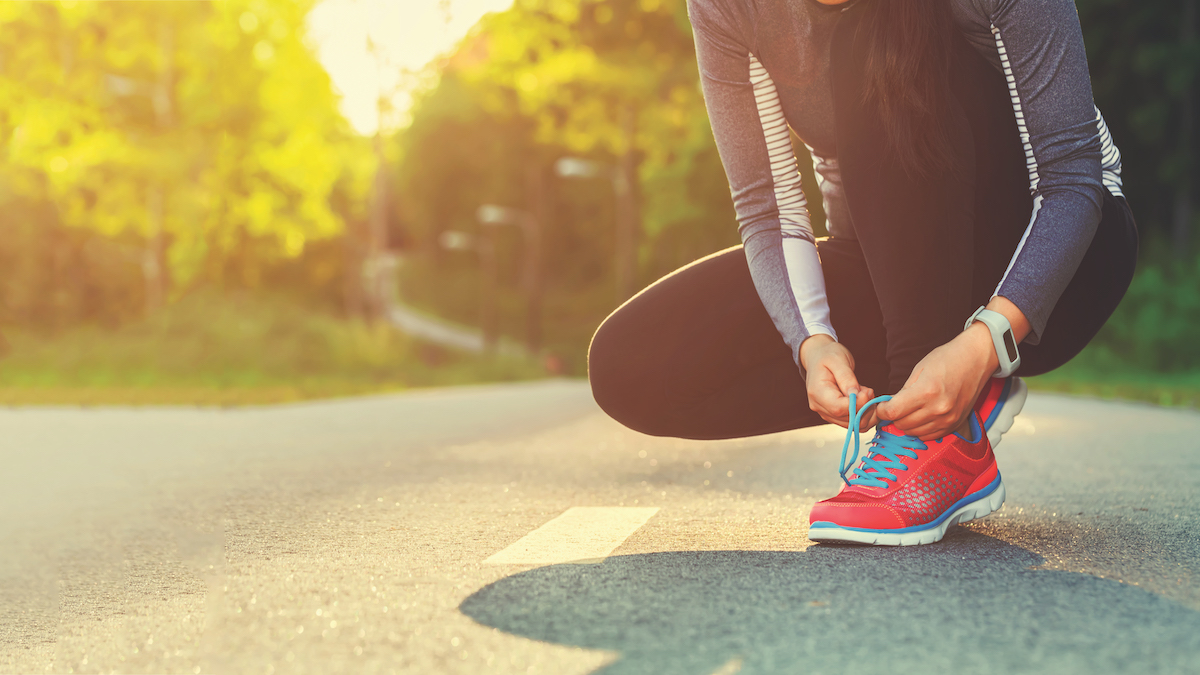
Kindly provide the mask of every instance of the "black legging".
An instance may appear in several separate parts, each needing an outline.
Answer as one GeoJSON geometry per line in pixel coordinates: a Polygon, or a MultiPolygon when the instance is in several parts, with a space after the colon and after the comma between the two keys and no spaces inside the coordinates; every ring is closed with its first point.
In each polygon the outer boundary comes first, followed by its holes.
{"type": "MultiPolygon", "coordinates": [[[[631,428],[651,435],[701,439],[745,437],[826,423],[808,407],[805,385],[787,347],[762,305],[752,281],[742,247],[738,246],[705,257],[655,282],[612,313],[597,330],[589,351],[589,376],[595,400],[609,415],[631,428]]],[[[854,355],[859,382],[879,393],[896,393],[917,361],[935,347],[949,341],[966,318],[962,308],[927,302],[937,291],[923,285],[921,275],[911,273],[913,260],[937,260],[945,243],[936,233],[906,232],[889,234],[896,264],[881,263],[869,267],[857,240],[824,239],[818,242],[833,326],[840,340],[854,355]],[[922,349],[889,350],[881,299],[891,307],[926,301],[920,311],[889,312],[889,330],[922,349]],[[905,323],[904,316],[923,317],[905,323]]],[[[1137,226],[1125,199],[1105,194],[1100,225],[1083,261],[1055,308],[1038,345],[1022,344],[1020,375],[1039,375],[1067,363],[1093,338],[1121,300],[1132,277],[1137,251],[1137,226]]],[[[985,305],[999,276],[992,271],[1005,269],[1013,249],[979,244],[985,237],[977,235],[974,259],[954,266],[952,282],[971,287],[973,306],[985,305]]]]}

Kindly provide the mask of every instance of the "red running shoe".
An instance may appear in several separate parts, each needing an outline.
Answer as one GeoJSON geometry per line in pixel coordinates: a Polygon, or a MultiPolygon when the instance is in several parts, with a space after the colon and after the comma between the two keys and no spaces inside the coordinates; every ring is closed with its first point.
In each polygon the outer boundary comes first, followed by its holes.
{"type": "Polygon", "coordinates": [[[1003,434],[1010,430],[1016,416],[1022,409],[1028,394],[1028,388],[1020,377],[1011,376],[1007,378],[991,378],[981,394],[974,407],[993,449],[999,445],[1003,434]]]}
{"type": "MultiPolygon", "coordinates": [[[[872,400],[852,416],[842,457],[841,472],[845,485],[837,496],[817,503],[811,510],[809,536],[811,540],[897,546],[927,544],[939,541],[950,526],[985,516],[999,509],[1005,500],[1005,491],[990,444],[975,413],[970,417],[971,439],[956,433],[928,443],[904,434],[891,423],[881,423],[860,466],[847,475],[858,456],[858,420],[870,406],[892,398],[884,395],[872,400]],[[855,452],[849,463],[844,460],[852,437],[855,444],[855,452]]],[[[852,394],[851,409],[857,404],[852,394]]]]}

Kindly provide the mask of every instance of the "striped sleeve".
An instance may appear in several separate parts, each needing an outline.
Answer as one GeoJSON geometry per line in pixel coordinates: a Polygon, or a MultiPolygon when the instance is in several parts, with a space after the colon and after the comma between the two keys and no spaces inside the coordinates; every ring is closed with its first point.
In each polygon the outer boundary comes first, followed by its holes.
{"type": "Polygon", "coordinates": [[[790,134],[777,90],[767,71],[744,42],[726,28],[730,21],[706,21],[711,5],[694,0],[689,3],[705,100],[715,139],[729,183],[750,272],[762,303],[799,365],[799,347],[806,338],[816,333],[837,337],[830,322],[824,282],[790,134]]]}
{"type": "Polygon", "coordinates": [[[1001,65],[1004,72],[1026,157],[1030,191],[1035,201],[1028,225],[993,295],[1006,297],[1019,307],[1033,328],[1027,341],[1035,345],[1040,339],[1054,307],[1083,259],[1099,224],[1103,194],[1121,195],[1120,155],[1093,100],[1089,72],[1079,20],[1072,0],[984,0],[1001,65]]]}
{"type": "Polygon", "coordinates": [[[776,87],[763,65],[755,56],[749,55],[749,76],[754,94],[756,107],[766,146],[776,210],[781,231],[785,238],[796,238],[814,241],[807,204],[795,155],[791,143],[790,133],[776,87]]]}

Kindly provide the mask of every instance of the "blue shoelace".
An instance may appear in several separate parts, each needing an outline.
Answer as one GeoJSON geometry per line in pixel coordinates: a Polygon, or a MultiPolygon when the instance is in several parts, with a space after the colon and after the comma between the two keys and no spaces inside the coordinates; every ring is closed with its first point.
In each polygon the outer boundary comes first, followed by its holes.
{"type": "Polygon", "coordinates": [[[896,481],[898,477],[889,470],[907,470],[908,466],[901,461],[900,457],[917,458],[916,450],[928,449],[926,444],[912,436],[901,436],[882,430],[888,422],[881,420],[877,426],[875,437],[869,443],[869,449],[864,455],[861,466],[853,471],[854,478],[848,478],[847,474],[858,460],[860,452],[860,433],[861,419],[870,407],[889,400],[892,396],[879,396],[867,402],[861,409],[857,408],[856,394],[850,393],[849,398],[849,427],[841,455],[840,474],[847,486],[855,485],[888,488],[887,480],[896,481]],[[845,459],[852,439],[854,443],[854,453],[848,464],[845,459]]]}

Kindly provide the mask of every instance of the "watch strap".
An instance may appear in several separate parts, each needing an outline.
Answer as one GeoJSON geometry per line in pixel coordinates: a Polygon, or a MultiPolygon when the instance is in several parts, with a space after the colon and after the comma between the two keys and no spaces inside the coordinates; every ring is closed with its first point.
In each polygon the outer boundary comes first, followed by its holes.
{"type": "Polygon", "coordinates": [[[973,313],[964,326],[964,331],[976,321],[980,321],[989,329],[999,362],[999,367],[992,377],[1008,377],[1016,371],[1020,364],[1020,354],[1009,321],[1001,314],[982,306],[973,313]]]}

